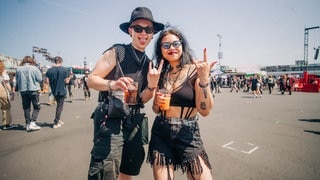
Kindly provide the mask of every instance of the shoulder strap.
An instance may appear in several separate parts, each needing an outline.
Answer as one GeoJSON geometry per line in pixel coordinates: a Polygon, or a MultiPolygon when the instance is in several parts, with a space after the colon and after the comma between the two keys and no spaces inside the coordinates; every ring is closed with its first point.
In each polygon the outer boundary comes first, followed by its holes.
{"type": "Polygon", "coordinates": [[[117,52],[117,57],[116,61],[119,68],[120,72],[123,78],[125,76],[121,67],[120,63],[118,59],[120,58],[118,58],[118,54],[117,52]]]}
{"type": "MultiPolygon", "coordinates": [[[[125,48],[123,44],[115,44],[111,47],[114,48],[115,48],[116,52],[116,62],[117,64],[115,68],[116,68],[115,77],[116,80],[119,76],[119,74],[123,77],[125,76],[121,67],[120,62],[122,62],[124,60],[125,52],[125,48]]],[[[111,49],[110,47],[109,49],[111,49]]]]}

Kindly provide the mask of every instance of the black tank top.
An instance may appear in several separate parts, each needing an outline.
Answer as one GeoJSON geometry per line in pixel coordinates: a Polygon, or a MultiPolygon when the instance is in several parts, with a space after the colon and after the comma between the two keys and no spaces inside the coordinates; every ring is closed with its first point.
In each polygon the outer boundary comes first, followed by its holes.
{"type": "Polygon", "coordinates": [[[186,80],[179,86],[178,85],[177,90],[172,93],[171,96],[170,106],[190,107],[196,107],[195,102],[195,91],[194,87],[195,81],[197,77],[197,73],[194,73],[196,69],[194,67],[191,71],[191,67],[193,67],[194,66],[190,66],[186,80]]]}
{"type": "MultiPolygon", "coordinates": [[[[146,56],[145,52],[141,52],[137,50],[135,50],[130,44],[124,45],[126,44],[116,44],[112,46],[116,49],[117,60],[120,61],[120,65],[122,69],[125,76],[131,78],[135,81],[139,83],[139,95],[146,87],[148,82],[147,81],[147,76],[149,65],[149,63],[150,59],[146,56]],[[141,63],[138,59],[137,58],[141,59],[141,63]],[[137,55],[138,57],[135,56],[137,55]],[[144,57],[146,58],[141,58],[144,57]]],[[[114,69],[109,73],[105,79],[108,79],[115,80],[121,77],[123,77],[122,76],[119,68],[117,64],[114,69]]],[[[108,94],[107,91],[101,91],[99,97],[99,102],[103,102],[106,98],[108,94]]],[[[108,50],[111,49],[110,47],[108,50]]]]}

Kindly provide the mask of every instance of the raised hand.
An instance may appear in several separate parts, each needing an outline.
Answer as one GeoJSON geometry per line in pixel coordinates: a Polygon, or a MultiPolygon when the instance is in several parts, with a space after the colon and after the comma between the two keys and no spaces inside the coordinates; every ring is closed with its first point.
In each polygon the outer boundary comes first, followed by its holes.
{"type": "Polygon", "coordinates": [[[163,64],[163,60],[161,60],[158,68],[159,69],[152,67],[152,63],[150,60],[149,64],[149,68],[147,77],[148,83],[148,87],[151,88],[156,88],[158,85],[159,78],[162,70],[163,64]]]}
{"type": "Polygon", "coordinates": [[[203,61],[197,61],[193,59],[192,60],[193,63],[196,67],[198,75],[198,77],[200,80],[200,81],[204,80],[202,81],[207,81],[207,80],[209,76],[210,71],[212,68],[217,62],[218,61],[214,61],[209,64],[208,62],[206,48],[204,50],[204,54],[203,61]]]}

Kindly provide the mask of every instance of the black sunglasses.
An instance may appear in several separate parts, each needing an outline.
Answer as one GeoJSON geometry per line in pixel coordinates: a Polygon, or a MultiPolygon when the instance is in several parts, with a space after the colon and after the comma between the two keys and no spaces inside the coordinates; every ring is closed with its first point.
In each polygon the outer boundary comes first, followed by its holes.
{"type": "Polygon", "coordinates": [[[165,49],[169,49],[171,46],[171,44],[174,48],[178,48],[182,43],[182,41],[175,41],[171,43],[167,42],[161,44],[161,47],[165,49]]]}
{"type": "Polygon", "coordinates": [[[149,34],[153,34],[154,33],[154,29],[155,28],[151,27],[146,26],[148,27],[143,27],[139,25],[134,25],[129,28],[133,28],[135,32],[139,33],[143,33],[142,32],[144,29],[145,33],[149,34]]]}

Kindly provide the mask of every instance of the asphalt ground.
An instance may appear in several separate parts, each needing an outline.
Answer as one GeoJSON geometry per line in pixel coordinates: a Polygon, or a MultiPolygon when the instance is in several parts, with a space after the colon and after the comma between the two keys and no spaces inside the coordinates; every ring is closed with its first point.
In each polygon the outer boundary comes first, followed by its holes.
{"type": "MultiPolygon", "coordinates": [[[[230,88],[223,88],[222,93],[214,95],[215,105],[210,115],[199,120],[201,135],[211,163],[213,168],[213,178],[220,180],[238,180],[300,179],[315,180],[320,178],[320,93],[313,93],[293,92],[293,95],[281,95],[276,90],[271,94],[264,93],[262,98],[253,98],[252,94],[241,92],[229,92],[230,88]]],[[[66,102],[62,115],[63,127],[56,129],[52,128],[55,110],[55,106],[47,106],[48,95],[46,94],[40,97],[42,108],[37,123],[42,129],[35,132],[26,133],[21,102],[19,95],[12,104],[13,129],[0,131],[0,179],[7,180],[21,179],[32,180],[54,180],[58,179],[79,180],[86,180],[92,146],[93,130],[92,120],[89,118],[96,105],[97,92],[93,91],[91,100],[85,102],[81,89],[74,90],[75,98],[72,103],[66,102]]],[[[149,164],[144,163],[139,176],[133,179],[149,180],[153,179],[152,170],[149,164]]],[[[149,102],[144,110],[149,117],[149,130],[151,128],[154,115],[151,109],[151,102],[149,102]]],[[[175,173],[175,180],[186,179],[185,175],[179,171],[175,173]]]]}

